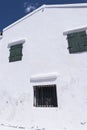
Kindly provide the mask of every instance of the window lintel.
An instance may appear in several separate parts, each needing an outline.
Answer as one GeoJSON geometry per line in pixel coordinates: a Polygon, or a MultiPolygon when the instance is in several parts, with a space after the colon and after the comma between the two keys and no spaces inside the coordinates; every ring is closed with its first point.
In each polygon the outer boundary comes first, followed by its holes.
{"type": "Polygon", "coordinates": [[[25,43],[25,39],[21,39],[21,40],[14,41],[8,44],[8,48],[10,48],[12,46],[20,44],[24,44],[25,43]]]}
{"type": "Polygon", "coordinates": [[[87,27],[82,27],[84,28],[80,28],[67,31],[63,32],[63,35],[66,35],[79,32],[86,31],[87,31],[87,27]]]}
{"type": "Polygon", "coordinates": [[[58,75],[59,74],[55,72],[53,73],[49,73],[36,75],[31,76],[30,79],[31,82],[39,82],[52,81],[57,79],[58,75]]]}

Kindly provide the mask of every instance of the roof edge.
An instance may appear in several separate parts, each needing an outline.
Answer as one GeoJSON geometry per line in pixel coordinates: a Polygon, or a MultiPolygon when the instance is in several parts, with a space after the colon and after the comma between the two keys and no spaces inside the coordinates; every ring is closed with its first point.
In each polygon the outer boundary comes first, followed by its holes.
{"type": "Polygon", "coordinates": [[[63,4],[51,5],[45,5],[45,8],[87,8],[87,3],[76,3],[74,4],[63,4]]]}
{"type": "Polygon", "coordinates": [[[15,22],[11,24],[2,30],[4,31],[8,30],[10,28],[19,23],[25,19],[31,16],[39,11],[44,9],[47,8],[87,8],[87,3],[78,3],[80,4],[77,3],[75,4],[65,4],[51,5],[43,5],[38,8],[32,12],[23,17],[15,22]]]}
{"type": "Polygon", "coordinates": [[[45,5],[43,5],[41,6],[35,10],[28,14],[16,21],[11,24],[5,28],[4,27],[3,32],[7,30],[15,25],[19,23],[25,19],[31,16],[41,10],[45,8],[45,5]]]}

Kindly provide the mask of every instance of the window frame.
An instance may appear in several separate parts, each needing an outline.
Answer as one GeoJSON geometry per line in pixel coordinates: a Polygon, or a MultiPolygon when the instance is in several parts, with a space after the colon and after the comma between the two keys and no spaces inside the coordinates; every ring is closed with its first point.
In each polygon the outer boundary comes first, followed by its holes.
{"type": "MultiPolygon", "coordinates": [[[[85,41],[86,40],[87,41],[87,27],[83,27],[83,28],[77,28],[77,29],[69,30],[69,31],[65,31],[63,33],[64,36],[67,36],[67,39],[68,39],[68,35],[71,35],[77,33],[85,32],[85,37],[86,39],[81,39],[82,41],[85,41]]],[[[77,54],[77,53],[86,52],[87,51],[87,42],[83,42],[82,44],[85,44],[82,46],[82,49],[81,49],[81,46],[78,47],[80,49],[76,51],[72,51],[72,50],[70,50],[72,48],[71,46],[70,47],[68,42],[68,48],[67,49],[69,49],[69,52],[70,54],[77,54]]],[[[67,40],[68,41],[68,40],[67,40]]],[[[80,42],[81,42],[81,41],[80,42]]]]}
{"type": "Polygon", "coordinates": [[[13,62],[20,61],[22,60],[23,53],[22,55],[23,44],[21,42],[20,44],[11,46],[9,50],[10,51],[9,58],[9,62],[13,62]]]}
{"type": "Polygon", "coordinates": [[[49,108],[53,108],[58,107],[58,101],[57,92],[57,88],[56,84],[51,84],[49,85],[39,85],[33,86],[33,91],[34,95],[33,96],[33,105],[34,107],[49,108]],[[50,94],[49,92],[50,90],[50,94]]]}
{"type": "Polygon", "coordinates": [[[69,53],[78,53],[87,51],[87,46],[86,48],[87,44],[87,38],[86,31],[82,31],[80,32],[76,32],[69,34],[67,34],[68,45],[69,53]]]}
{"type": "Polygon", "coordinates": [[[25,43],[25,39],[20,39],[22,40],[19,40],[12,42],[8,44],[9,52],[9,62],[13,62],[20,61],[22,60],[23,52],[22,54],[23,50],[23,44],[25,43]],[[17,57],[17,61],[15,58],[12,59],[14,60],[11,60],[12,55],[11,57],[12,54],[13,56],[13,58],[15,54],[15,50],[16,51],[19,51],[11,48],[15,48],[15,47],[20,45],[22,46],[18,48],[22,49],[18,52],[17,52],[18,56],[19,57],[15,56],[17,57]],[[11,51],[13,51],[13,54],[12,53],[11,51]],[[18,53],[19,53],[19,54],[18,55],[18,53]]]}

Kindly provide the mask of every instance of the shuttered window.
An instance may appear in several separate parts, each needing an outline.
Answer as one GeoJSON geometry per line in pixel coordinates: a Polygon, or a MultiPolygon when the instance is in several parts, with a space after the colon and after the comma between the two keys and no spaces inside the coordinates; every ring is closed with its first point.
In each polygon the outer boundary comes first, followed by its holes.
{"type": "Polygon", "coordinates": [[[23,45],[21,44],[17,44],[19,45],[14,45],[10,47],[10,53],[9,62],[19,61],[22,60],[22,49],[23,45]]]}
{"type": "Polygon", "coordinates": [[[57,107],[58,106],[57,103],[57,98],[56,85],[43,85],[41,86],[34,86],[34,106],[39,107],[57,107]]]}
{"type": "Polygon", "coordinates": [[[86,31],[81,31],[83,32],[77,32],[70,34],[67,35],[68,43],[69,54],[70,53],[74,53],[87,51],[87,38],[86,31]]]}

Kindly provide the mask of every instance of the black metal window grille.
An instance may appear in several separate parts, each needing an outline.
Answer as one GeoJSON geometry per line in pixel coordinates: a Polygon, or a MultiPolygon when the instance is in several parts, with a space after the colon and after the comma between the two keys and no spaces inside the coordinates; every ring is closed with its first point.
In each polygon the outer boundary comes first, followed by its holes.
{"type": "Polygon", "coordinates": [[[39,107],[57,107],[58,106],[57,101],[57,96],[56,85],[42,85],[40,86],[35,86],[33,87],[34,91],[34,106],[39,107]]]}

